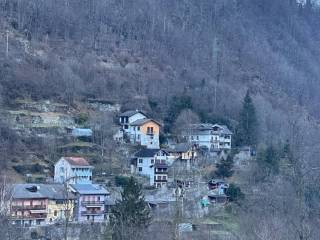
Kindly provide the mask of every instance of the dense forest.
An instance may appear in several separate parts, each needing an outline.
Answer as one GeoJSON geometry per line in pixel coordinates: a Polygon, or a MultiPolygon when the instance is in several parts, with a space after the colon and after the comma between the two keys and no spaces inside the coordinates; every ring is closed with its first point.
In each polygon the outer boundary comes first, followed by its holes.
{"type": "MultiPolygon", "coordinates": [[[[165,122],[165,131],[169,132],[185,108],[189,109],[203,122],[221,122],[236,131],[241,119],[242,102],[247,92],[251,95],[257,114],[257,138],[254,143],[258,145],[259,151],[256,165],[242,179],[252,186],[245,202],[233,209],[241,221],[241,239],[319,239],[319,187],[317,183],[319,177],[320,125],[320,67],[320,11],[313,1],[308,0],[303,3],[292,0],[183,0],[179,1],[159,0],[0,0],[0,84],[1,108],[6,109],[17,99],[52,100],[73,106],[77,102],[93,99],[102,99],[121,104],[123,110],[139,108],[148,111],[152,116],[165,122]]],[[[1,128],[1,152],[8,154],[8,149],[22,151],[26,148],[4,124],[1,128]]]]}

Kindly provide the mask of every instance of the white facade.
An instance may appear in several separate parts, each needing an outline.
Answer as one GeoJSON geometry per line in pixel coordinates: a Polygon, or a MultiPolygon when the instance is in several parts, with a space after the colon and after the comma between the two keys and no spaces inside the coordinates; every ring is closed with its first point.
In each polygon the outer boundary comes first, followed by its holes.
{"type": "Polygon", "coordinates": [[[141,130],[140,126],[129,126],[128,132],[127,135],[129,136],[130,140],[130,142],[134,144],[138,144],[142,146],[144,146],[150,149],[159,149],[160,147],[159,138],[159,134],[152,133],[146,134],[142,132],[141,132],[140,128],[141,130]]]}
{"type": "MultiPolygon", "coordinates": [[[[150,185],[153,186],[155,185],[155,178],[157,178],[158,172],[155,171],[155,165],[158,164],[167,164],[168,155],[165,151],[161,150],[156,151],[155,149],[154,154],[150,155],[146,154],[144,157],[142,153],[139,157],[139,153],[135,158],[136,158],[136,166],[132,166],[132,173],[138,174],[139,175],[148,177],[150,182],[150,185]]],[[[167,179],[167,172],[162,172],[161,174],[162,176],[166,176],[165,178],[167,179]]]]}
{"type": "Polygon", "coordinates": [[[214,125],[210,124],[195,124],[190,127],[190,130],[189,130],[185,132],[185,136],[188,140],[190,143],[195,144],[201,147],[202,146],[206,147],[210,150],[221,149],[231,149],[232,133],[226,126],[215,124],[214,125]]]}
{"type": "MultiPolygon", "coordinates": [[[[68,158],[64,158],[62,157],[55,165],[54,178],[54,182],[59,183],[65,183],[66,181],[71,184],[88,184],[92,183],[92,166],[84,164],[85,165],[75,164],[71,164],[68,160],[68,158]]],[[[79,158],[72,158],[75,159],[81,159],[79,158]]]]}
{"type": "Polygon", "coordinates": [[[121,116],[119,118],[119,122],[123,129],[125,133],[127,133],[131,134],[132,129],[130,128],[130,124],[138,120],[147,118],[147,116],[143,114],[144,113],[138,111],[134,112],[133,111],[129,111],[128,114],[121,114],[121,116]]]}

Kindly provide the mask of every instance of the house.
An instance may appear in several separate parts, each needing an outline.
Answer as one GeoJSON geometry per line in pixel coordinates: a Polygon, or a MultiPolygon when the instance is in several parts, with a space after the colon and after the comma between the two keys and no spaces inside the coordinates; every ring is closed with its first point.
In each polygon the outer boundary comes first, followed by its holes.
{"type": "Polygon", "coordinates": [[[89,165],[88,161],[86,159],[79,157],[63,157],[55,164],[54,177],[54,182],[58,183],[62,183],[67,182],[71,184],[87,184],[92,183],[92,171],[93,167],[89,165]]]}
{"type": "Polygon", "coordinates": [[[76,221],[83,222],[104,222],[107,217],[106,215],[105,202],[109,196],[109,192],[101,186],[97,184],[71,184],[70,187],[71,192],[75,194],[77,201],[75,212],[75,217],[76,221]]]}
{"type": "Polygon", "coordinates": [[[119,116],[119,122],[122,127],[122,130],[123,128],[124,132],[128,132],[129,130],[129,126],[134,122],[137,120],[139,120],[147,118],[146,114],[144,112],[137,110],[132,110],[124,112],[119,116]]]}
{"type": "Polygon", "coordinates": [[[142,119],[132,122],[129,128],[129,133],[130,142],[134,144],[138,144],[145,147],[155,149],[159,149],[160,145],[159,140],[160,128],[161,124],[156,121],[152,119],[142,119]]]}
{"type": "Polygon", "coordinates": [[[226,190],[229,188],[229,184],[227,184],[224,180],[218,179],[213,179],[208,182],[209,193],[208,194],[208,198],[211,203],[227,203],[229,198],[226,194],[226,190]]]}
{"type": "Polygon", "coordinates": [[[177,158],[182,160],[185,161],[189,160],[194,161],[197,157],[198,156],[197,149],[196,145],[195,145],[188,143],[179,143],[178,145],[177,143],[171,151],[171,153],[175,154],[177,158]]]}
{"type": "Polygon", "coordinates": [[[168,169],[167,160],[169,153],[163,150],[159,149],[148,149],[144,148],[135,153],[131,161],[131,173],[140,175],[145,176],[149,178],[149,182],[151,186],[161,187],[167,185],[168,173],[168,169]]]}
{"type": "Polygon", "coordinates": [[[183,136],[187,139],[189,143],[195,144],[200,147],[204,147],[211,151],[214,150],[231,149],[231,145],[232,133],[227,126],[223,125],[215,124],[191,124],[188,128],[183,131],[183,136]]]}
{"type": "Polygon", "coordinates": [[[119,124],[121,125],[121,129],[114,135],[114,139],[118,141],[123,141],[126,137],[131,144],[136,144],[150,148],[159,149],[159,138],[160,128],[161,124],[154,120],[149,118],[141,111],[136,110],[134,111],[127,111],[121,114],[119,118],[119,124]]]}
{"type": "Polygon", "coordinates": [[[73,220],[73,211],[75,203],[75,197],[72,193],[68,193],[66,188],[61,184],[14,184],[12,191],[12,200],[10,210],[11,219],[14,224],[24,226],[44,225],[61,220],[73,220]]]}

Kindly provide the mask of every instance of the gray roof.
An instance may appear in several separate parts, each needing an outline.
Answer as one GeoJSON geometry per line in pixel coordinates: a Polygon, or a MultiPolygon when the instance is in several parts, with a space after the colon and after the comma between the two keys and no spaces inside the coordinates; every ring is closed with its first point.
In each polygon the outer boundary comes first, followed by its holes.
{"type": "Polygon", "coordinates": [[[131,123],[130,125],[135,126],[140,126],[148,122],[152,121],[159,125],[161,125],[160,123],[155,120],[146,118],[142,119],[139,119],[131,123]]]}
{"type": "Polygon", "coordinates": [[[67,193],[67,192],[64,185],[62,184],[14,184],[13,187],[12,193],[12,197],[15,199],[43,199],[62,200],[67,198],[69,199],[73,199],[76,197],[71,193],[67,193]],[[31,190],[33,189],[34,191],[31,190]]]}
{"type": "Polygon", "coordinates": [[[192,145],[188,143],[180,143],[175,145],[174,150],[176,152],[185,152],[189,151],[192,147],[192,145]]]}
{"type": "Polygon", "coordinates": [[[76,137],[88,137],[92,136],[93,133],[91,129],[81,128],[74,128],[72,131],[72,135],[76,137]]]}
{"type": "Polygon", "coordinates": [[[218,127],[220,129],[219,131],[220,133],[229,135],[233,134],[226,125],[212,124],[202,123],[200,124],[192,124],[190,125],[191,129],[196,130],[202,131],[209,130],[213,130],[214,127],[218,127]]]}
{"type": "Polygon", "coordinates": [[[105,188],[98,184],[70,184],[71,188],[76,192],[82,195],[91,194],[104,195],[108,195],[109,193],[105,188]]]}
{"type": "Polygon", "coordinates": [[[163,151],[166,152],[165,150],[159,149],[150,149],[144,148],[140,150],[133,155],[136,157],[154,157],[159,151],[163,151]]]}
{"type": "Polygon", "coordinates": [[[146,115],[143,111],[137,110],[128,110],[130,111],[126,111],[120,114],[120,117],[130,117],[136,114],[136,113],[140,113],[146,116],[146,115]]]}

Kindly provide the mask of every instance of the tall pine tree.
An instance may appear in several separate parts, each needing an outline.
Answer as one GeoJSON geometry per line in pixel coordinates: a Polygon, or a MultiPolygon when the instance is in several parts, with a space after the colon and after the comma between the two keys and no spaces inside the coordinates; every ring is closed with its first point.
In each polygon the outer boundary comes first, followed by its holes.
{"type": "Polygon", "coordinates": [[[110,222],[113,229],[112,239],[119,240],[135,240],[141,239],[144,231],[149,225],[151,220],[150,213],[148,206],[144,199],[141,186],[132,176],[128,182],[125,186],[123,191],[121,195],[122,199],[118,201],[111,211],[110,222]]]}
{"type": "Polygon", "coordinates": [[[237,146],[255,146],[257,143],[257,134],[258,122],[257,120],[255,107],[251,97],[249,93],[249,91],[247,91],[246,95],[243,102],[243,106],[240,113],[239,125],[238,125],[236,133],[236,137],[235,141],[237,146]]]}

